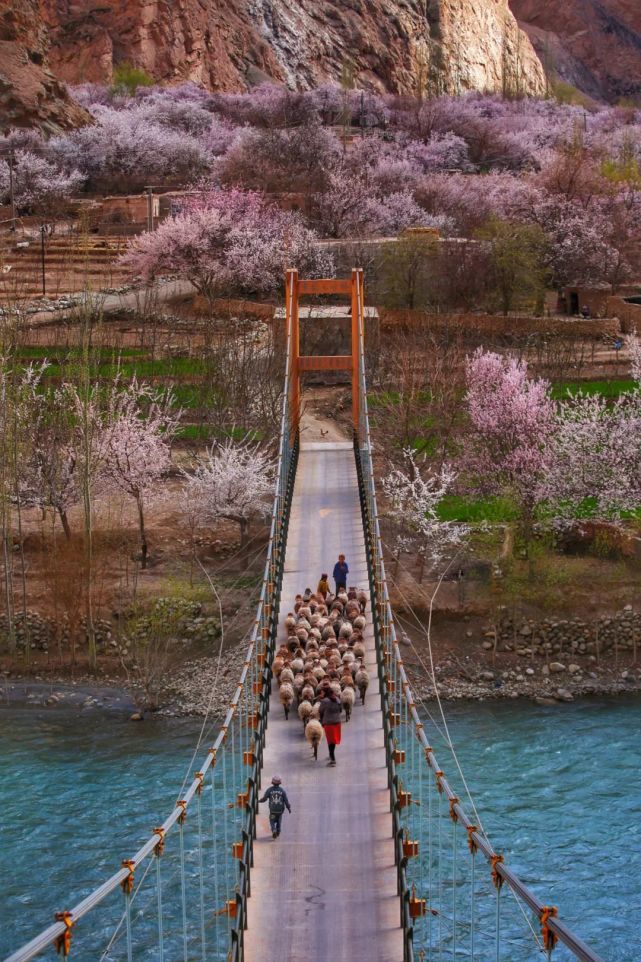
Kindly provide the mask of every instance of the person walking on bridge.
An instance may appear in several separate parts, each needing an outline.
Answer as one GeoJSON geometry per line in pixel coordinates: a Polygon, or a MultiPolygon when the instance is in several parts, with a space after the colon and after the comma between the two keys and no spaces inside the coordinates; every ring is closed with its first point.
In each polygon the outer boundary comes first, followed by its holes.
{"type": "Polygon", "coordinates": [[[333,576],[336,586],[336,594],[338,594],[341,588],[346,590],[347,580],[347,576],[349,572],[349,568],[344,554],[339,554],[337,563],[335,565],[333,571],[333,576]]]}
{"type": "Polygon", "coordinates": [[[323,602],[325,602],[330,591],[327,573],[322,573],[317,588],[317,595],[322,597],[323,602]]]}
{"type": "Polygon", "coordinates": [[[269,816],[270,826],[272,830],[272,836],[275,840],[280,834],[282,817],[286,807],[291,815],[291,807],[285,790],[282,786],[280,776],[274,775],[272,779],[272,784],[265,792],[262,798],[258,799],[261,804],[268,800],[269,806],[269,816]]]}
{"type": "Polygon", "coordinates": [[[336,745],[341,744],[341,712],[342,708],[340,699],[332,689],[328,686],[325,690],[325,694],[320,703],[320,719],[327,741],[329,753],[329,760],[328,764],[333,767],[336,767],[335,751],[336,745]]]}

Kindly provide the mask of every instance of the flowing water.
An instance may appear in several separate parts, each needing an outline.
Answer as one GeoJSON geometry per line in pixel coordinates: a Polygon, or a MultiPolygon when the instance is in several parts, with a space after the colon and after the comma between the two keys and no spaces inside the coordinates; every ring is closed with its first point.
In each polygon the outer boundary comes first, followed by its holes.
{"type": "MultiPolygon", "coordinates": [[[[641,958],[641,846],[637,838],[641,817],[641,699],[593,699],[552,708],[538,708],[524,702],[449,706],[450,731],[484,826],[494,845],[543,901],[558,905],[562,918],[609,962],[634,962],[641,958]]],[[[117,713],[9,708],[0,709],[0,958],[52,921],[52,911],[66,908],[119,867],[173,807],[200,728],[198,720],[151,719],[137,725],[117,713]]],[[[440,904],[441,913],[418,921],[416,945],[420,950],[435,944],[440,923],[444,959],[469,956],[469,854],[459,828],[456,865],[451,864],[452,825],[443,806],[441,822],[436,818],[438,797],[425,780],[420,791],[422,804],[411,808],[410,834],[421,839],[423,864],[410,863],[420,893],[428,874],[427,854],[431,848],[433,905],[440,904]],[[439,877],[435,862],[439,824],[441,829],[442,869],[439,877]],[[427,840],[428,804],[433,814],[432,843],[427,840]],[[458,935],[455,945],[450,932],[454,913],[458,935]]],[[[496,899],[482,859],[476,860],[476,959],[492,959],[496,899]]],[[[501,958],[514,961],[541,957],[522,933],[529,931],[514,901],[505,892],[501,898],[501,922],[506,944],[501,958]]],[[[114,903],[93,921],[96,942],[76,956],[87,960],[101,958],[94,945],[103,945],[123,907],[120,891],[114,903]]],[[[426,718],[426,727],[440,763],[463,801],[466,797],[452,760],[426,718]]],[[[152,891],[136,916],[139,925],[153,926],[152,891]]],[[[167,868],[165,907],[169,903],[176,872],[167,868]]],[[[166,924],[169,937],[180,928],[170,911],[166,924]]],[[[125,958],[123,942],[107,959],[125,958]]],[[[153,948],[134,957],[155,960],[153,948]]],[[[417,753],[407,761],[418,770],[421,763],[417,753]]],[[[555,958],[569,958],[560,950],[555,958]]]]}

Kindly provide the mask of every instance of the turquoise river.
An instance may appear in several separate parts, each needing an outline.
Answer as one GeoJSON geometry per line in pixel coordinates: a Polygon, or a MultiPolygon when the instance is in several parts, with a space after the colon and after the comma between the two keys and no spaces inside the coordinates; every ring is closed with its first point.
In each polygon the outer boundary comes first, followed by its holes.
{"type": "MultiPolygon", "coordinates": [[[[451,735],[484,828],[496,848],[544,902],[558,905],[561,917],[608,962],[639,962],[641,947],[641,698],[593,698],[567,705],[543,708],[525,702],[464,704],[446,707],[451,735]]],[[[0,708],[0,960],[52,920],[53,911],[68,908],[115,870],[172,808],[191,761],[200,726],[199,720],[153,719],[133,725],[124,713],[89,710],[18,708],[0,708]]],[[[454,885],[446,863],[440,880],[442,919],[420,920],[416,943],[426,958],[468,958],[469,902],[465,879],[470,857],[461,837],[454,885]],[[447,935],[453,897],[459,934],[455,945],[447,935]],[[441,956],[434,950],[440,920],[444,940],[441,956]]],[[[503,959],[519,960],[542,958],[514,899],[502,895],[503,959]]],[[[481,860],[477,860],[477,959],[493,959],[494,894],[481,860]]],[[[93,922],[97,942],[75,956],[84,960],[127,958],[122,938],[108,954],[95,949],[106,944],[122,906],[120,902],[93,922]]],[[[426,717],[426,727],[440,763],[463,801],[466,797],[451,757],[426,717]]],[[[425,859],[427,800],[412,811],[411,833],[421,837],[425,859]]],[[[440,822],[444,851],[451,842],[452,824],[445,815],[440,822]]],[[[151,946],[134,954],[134,958],[152,960],[159,956],[151,946]]],[[[170,941],[178,923],[169,913],[166,934],[170,941]]],[[[183,958],[182,946],[165,954],[166,959],[183,958]]],[[[553,956],[560,962],[571,957],[562,949],[553,956]]],[[[57,958],[52,950],[41,958],[57,958]]],[[[201,957],[190,949],[189,959],[201,957]]]]}

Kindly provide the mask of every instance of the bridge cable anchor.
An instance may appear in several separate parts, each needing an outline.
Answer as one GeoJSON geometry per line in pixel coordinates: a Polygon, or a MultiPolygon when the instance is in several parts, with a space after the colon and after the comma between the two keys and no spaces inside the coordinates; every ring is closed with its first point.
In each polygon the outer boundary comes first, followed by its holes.
{"type": "Polygon", "coordinates": [[[497,890],[501,889],[504,880],[498,870],[498,865],[503,863],[504,859],[503,855],[494,854],[491,856],[492,876],[492,880],[494,885],[497,890]]]}
{"type": "Polygon", "coordinates": [[[164,827],[155,827],[152,833],[158,836],[158,841],[154,848],[154,853],[156,857],[160,857],[164,854],[165,836],[166,833],[164,827]]]}
{"type": "Polygon", "coordinates": [[[548,919],[558,917],[558,910],[556,906],[543,906],[540,912],[541,933],[545,950],[549,953],[555,948],[558,940],[556,934],[550,928],[548,924],[548,919]]]}
{"type": "Polygon", "coordinates": [[[125,895],[130,896],[133,889],[134,881],[134,873],[136,865],[134,860],[130,859],[126,859],[121,862],[121,867],[128,869],[128,874],[121,882],[122,889],[125,895]]]}
{"type": "Polygon", "coordinates": [[[477,844],[473,836],[478,830],[478,826],[472,824],[467,826],[468,842],[469,849],[471,854],[474,855],[478,852],[478,848],[477,844]]]}
{"type": "Polygon", "coordinates": [[[55,921],[64,923],[65,927],[65,931],[56,937],[54,945],[57,953],[62,954],[64,958],[68,957],[70,953],[72,936],[72,930],[74,923],[71,911],[63,911],[55,913],[55,921]]]}

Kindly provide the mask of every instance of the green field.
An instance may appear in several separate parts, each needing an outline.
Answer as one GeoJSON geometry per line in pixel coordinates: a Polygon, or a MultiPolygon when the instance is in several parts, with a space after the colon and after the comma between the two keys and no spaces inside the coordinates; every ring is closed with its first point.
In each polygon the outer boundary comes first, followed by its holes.
{"type": "Polygon", "coordinates": [[[484,521],[493,522],[512,522],[518,517],[517,507],[507,498],[485,498],[477,499],[469,497],[454,495],[446,495],[438,506],[438,516],[440,521],[454,521],[472,523],[476,523],[484,521]]]}
{"type": "Polygon", "coordinates": [[[571,381],[553,385],[551,393],[553,398],[557,400],[563,400],[579,392],[589,395],[600,395],[605,398],[617,398],[622,394],[632,392],[637,385],[632,379],[616,379],[610,380],[571,381]]]}

